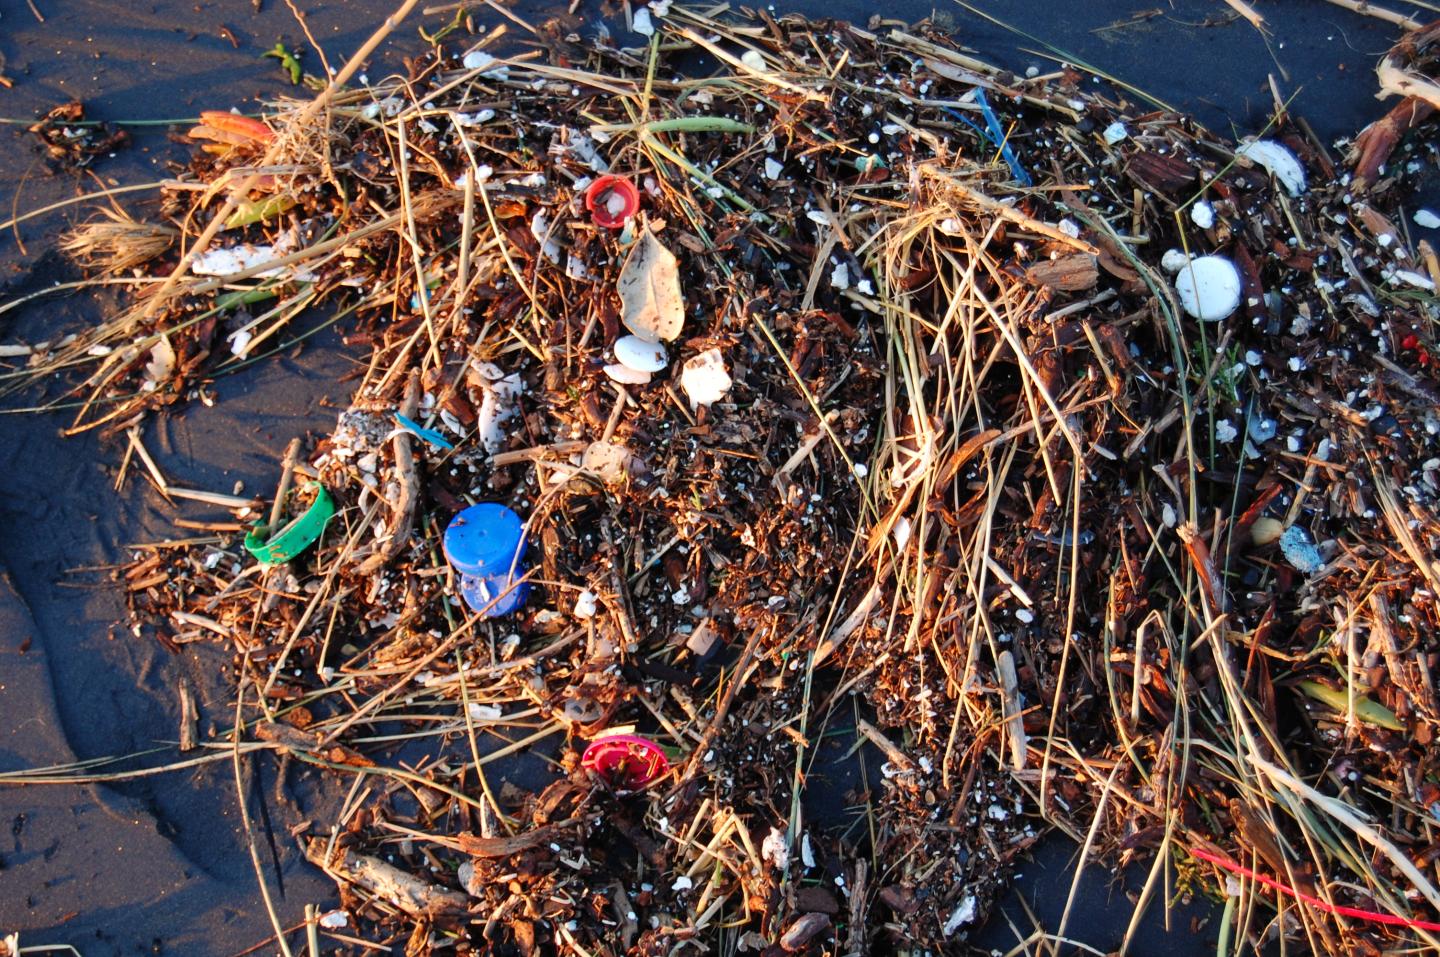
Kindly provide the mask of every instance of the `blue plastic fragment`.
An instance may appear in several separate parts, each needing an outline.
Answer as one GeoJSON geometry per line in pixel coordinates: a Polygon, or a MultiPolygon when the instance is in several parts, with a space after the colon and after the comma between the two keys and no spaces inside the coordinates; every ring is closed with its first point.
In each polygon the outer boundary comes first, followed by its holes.
{"type": "Polygon", "coordinates": [[[988,130],[988,138],[1000,151],[1002,157],[1009,167],[1013,178],[1021,185],[1027,187],[1033,185],[1029,175],[1020,165],[997,116],[988,103],[983,89],[976,87],[974,91],[976,101],[979,105],[988,130]]]}
{"type": "Polygon", "coordinates": [[[1281,551],[1287,561],[1300,572],[1308,575],[1319,571],[1324,565],[1323,557],[1316,546],[1311,541],[1309,535],[1303,526],[1293,525],[1284,530],[1279,541],[1281,551]]]}
{"type": "Polygon", "coordinates": [[[450,442],[438,431],[424,427],[396,411],[394,417],[398,425],[430,444],[446,450],[452,450],[455,446],[450,442]]]}

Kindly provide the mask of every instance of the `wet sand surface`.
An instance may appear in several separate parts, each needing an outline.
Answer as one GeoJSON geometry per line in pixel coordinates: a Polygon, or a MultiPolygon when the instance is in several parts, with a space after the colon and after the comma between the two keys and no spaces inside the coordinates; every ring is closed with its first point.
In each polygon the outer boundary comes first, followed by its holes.
{"type": "MultiPolygon", "coordinates": [[[[176,512],[133,470],[123,490],[113,489],[122,446],[89,434],[64,438],[65,414],[0,416],[0,714],[0,772],[145,752],[177,740],[179,682],[189,682],[200,702],[202,733],[222,733],[230,720],[221,653],[209,646],[174,655],[125,627],[122,598],[98,567],[127,558],[125,545],[188,534],[172,525],[176,512]]],[[[84,957],[150,952],[222,957],[259,944],[272,933],[240,823],[234,770],[220,762],[113,785],[0,788],[0,932],[20,931],[24,945],[73,944],[84,957]]],[[[1397,35],[1394,28],[1315,1],[1265,4],[1274,34],[1266,40],[1220,2],[1178,2],[1159,15],[1135,20],[1145,5],[1008,0],[981,6],[1034,36],[1019,38],[951,4],[958,35],[982,57],[1016,69],[1052,66],[1034,52],[1046,41],[1227,133],[1258,131],[1272,105],[1268,73],[1285,96],[1302,88],[1293,106],[1328,143],[1379,115],[1371,66],[1397,35]]],[[[28,120],[68,99],[82,99],[92,119],[175,120],[290,90],[275,61],[258,58],[278,40],[300,48],[305,39],[283,2],[157,3],[124,6],[92,0],[34,0],[43,22],[17,0],[0,4],[0,69],[15,85],[0,92],[0,116],[28,120]]],[[[216,381],[214,408],[194,405],[159,418],[147,428],[144,441],[172,482],[197,488],[270,494],[280,450],[293,435],[328,432],[350,392],[342,380],[359,357],[326,331],[291,352],[216,381]]],[[[275,762],[262,758],[242,780],[262,863],[286,927],[300,921],[305,903],[333,904],[334,884],[302,860],[288,829],[344,798],[341,784],[292,772],[287,784],[295,806],[275,801],[275,762]]],[[[0,219],[105,186],[154,181],[189,151],[166,137],[184,126],[131,126],[132,145],[92,166],[96,178],[49,174],[34,140],[13,124],[0,129],[0,219]]],[[[79,275],[53,251],[56,236],[81,213],[74,207],[0,235],[0,287],[3,301],[79,275]]],[[[1121,885],[1093,868],[1072,914],[1070,935],[1104,952],[1119,944],[1132,909],[1121,885]]],[[[315,36],[336,66],[364,41],[393,5],[359,0],[303,5],[315,36]]],[[[1018,891],[1053,929],[1068,894],[1073,847],[1052,841],[1025,867],[1018,891]]],[[[100,302],[53,298],[0,317],[0,341],[39,340],[101,315],[100,302]]],[[[1135,952],[1213,953],[1213,931],[1191,932],[1204,910],[1173,915],[1168,937],[1157,910],[1135,952]]],[[[415,29],[447,18],[416,16],[392,36],[369,69],[373,76],[424,48],[415,29]]],[[[778,4],[773,8],[867,20],[874,6],[843,2],[778,4]]],[[[884,15],[913,21],[931,13],[929,3],[886,3],[884,15]]],[[[1002,918],[987,931],[986,945],[1008,948],[1016,939],[1002,918]]],[[[151,765],[161,758],[140,756],[97,770],[117,772],[151,765]]],[[[601,11],[586,3],[582,30],[592,30],[601,11]]],[[[1027,934],[1030,924],[1014,901],[1009,914],[1027,934]]],[[[34,393],[5,400],[12,408],[41,398],[34,393]]],[[[214,511],[179,509],[181,516],[214,518],[214,511]]],[[[545,12],[530,5],[516,10],[537,21],[545,12]]],[[[305,68],[320,69],[312,50],[305,68]]]]}

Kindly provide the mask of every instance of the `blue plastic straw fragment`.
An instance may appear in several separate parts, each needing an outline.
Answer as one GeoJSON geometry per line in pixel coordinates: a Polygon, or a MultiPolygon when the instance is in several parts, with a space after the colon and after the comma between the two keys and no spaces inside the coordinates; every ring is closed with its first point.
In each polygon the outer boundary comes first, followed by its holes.
{"type": "Polygon", "coordinates": [[[426,428],[397,412],[393,416],[401,427],[427,442],[444,450],[452,450],[455,446],[436,430],[426,428]]]}
{"type": "MultiPolygon", "coordinates": [[[[996,115],[988,103],[983,89],[976,87],[974,91],[976,101],[980,107],[988,129],[988,138],[1000,151],[1002,157],[1010,169],[1013,178],[1021,185],[1027,187],[1033,185],[1029,175],[1020,165],[1011,147],[996,115]]],[[[960,114],[946,108],[953,115],[960,117],[960,114]]],[[[966,120],[967,124],[975,126],[971,121],[966,120]]]]}

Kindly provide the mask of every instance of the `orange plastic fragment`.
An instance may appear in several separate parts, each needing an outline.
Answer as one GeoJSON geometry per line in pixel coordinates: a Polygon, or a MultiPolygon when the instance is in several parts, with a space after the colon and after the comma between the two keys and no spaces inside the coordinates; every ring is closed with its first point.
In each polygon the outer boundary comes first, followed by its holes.
{"type": "Polygon", "coordinates": [[[188,135],[194,138],[211,140],[215,142],[232,146],[255,144],[270,144],[274,139],[275,133],[261,120],[222,111],[203,111],[200,116],[201,124],[191,129],[188,135]]]}

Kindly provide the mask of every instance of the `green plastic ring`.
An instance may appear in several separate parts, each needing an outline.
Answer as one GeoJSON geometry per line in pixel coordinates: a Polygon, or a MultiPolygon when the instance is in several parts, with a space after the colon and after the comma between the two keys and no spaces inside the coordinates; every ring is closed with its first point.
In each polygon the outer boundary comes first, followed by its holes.
{"type": "Polygon", "coordinates": [[[265,538],[268,528],[264,522],[258,522],[252,526],[245,539],[245,547],[256,559],[265,564],[280,564],[295,558],[318,540],[328,522],[335,514],[335,504],[330,494],[320,483],[312,482],[308,486],[317,490],[315,500],[305,512],[285,526],[273,537],[265,538]]]}

